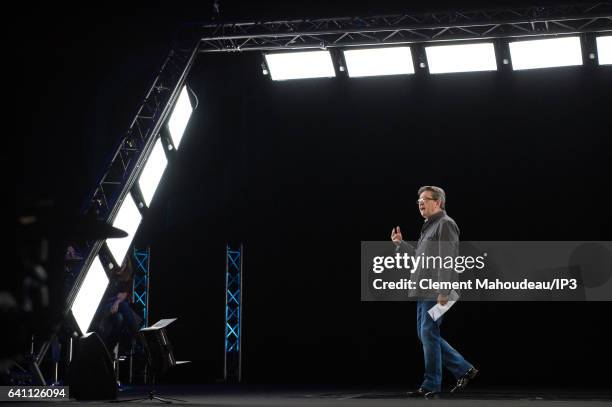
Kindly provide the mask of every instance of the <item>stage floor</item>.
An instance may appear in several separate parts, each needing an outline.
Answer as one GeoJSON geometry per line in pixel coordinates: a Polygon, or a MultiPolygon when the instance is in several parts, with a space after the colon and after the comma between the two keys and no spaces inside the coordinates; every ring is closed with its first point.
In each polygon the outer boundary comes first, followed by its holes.
{"type": "MultiPolygon", "coordinates": [[[[403,389],[361,388],[299,387],[281,387],[244,385],[240,386],[206,385],[194,386],[157,386],[157,395],[183,400],[174,402],[175,404],[199,406],[251,406],[256,407],[263,406],[312,407],[335,406],[341,407],[348,406],[362,407],[385,406],[487,406],[503,407],[508,406],[557,406],[562,407],[577,406],[612,406],[612,390],[592,391],[573,391],[548,389],[539,391],[514,389],[480,389],[458,394],[442,394],[438,399],[414,399],[406,397],[403,389]]],[[[156,400],[147,400],[131,402],[121,402],[127,399],[148,396],[149,388],[141,386],[136,386],[119,392],[118,403],[123,404],[156,405],[164,404],[156,400]]],[[[66,405],[71,406],[83,404],[93,407],[98,406],[110,406],[106,401],[92,401],[82,402],[73,400],[68,401],[30,402],[18,402],[18,406],[49,404],[56,406],[66,405]]]]}

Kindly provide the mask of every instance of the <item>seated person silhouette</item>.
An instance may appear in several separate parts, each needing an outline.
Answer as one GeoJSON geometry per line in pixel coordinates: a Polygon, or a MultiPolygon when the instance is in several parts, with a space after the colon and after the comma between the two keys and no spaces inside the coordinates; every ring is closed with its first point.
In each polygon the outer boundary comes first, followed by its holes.
{"type": "Polygon", "coordinates": [[[132,263],[128,255],[122,265],[110,274],[109,284],[96,315],[97,324],[95,328],[110,352],[120,340],[124,331],[128,331],[132,344],[136,341],[142,320],[134,311],[130,306],[133,284],[132,277],[133,279],[132,263]]]}

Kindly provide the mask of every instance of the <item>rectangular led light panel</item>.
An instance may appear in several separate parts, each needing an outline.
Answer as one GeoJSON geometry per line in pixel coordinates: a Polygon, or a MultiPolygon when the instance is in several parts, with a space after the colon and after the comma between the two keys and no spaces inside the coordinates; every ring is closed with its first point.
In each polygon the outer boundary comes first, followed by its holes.
{"type": "Polygon", "coordinates": [[[414,74],[414,67],[410,47],[385,47],[383,48],[378,48],[347,50],[343,51],[349,77],[358,77],[388,75],[409,74],[414,74]]]}
{"type": "Polygon", "coordinates": [[[109,282],[109,280],[98,256],[93,261],[86,273],[83,281],[72,305],[71,310],[74,317],[82,334],[87,333],[90,324],[95,314],[109,282]]]}
{"type": "Polygon", "coordinates": [[[565,37],[563,38],[556,38],[536,40],[510,42],[509,45],[513,70],[522,70],[554,67],[575,66],[583,65],[581,46],[579,37],[565,37]]]}
{"type": "Polygon", "coordinates": [[[335,77],[335,72],[330,53],[327,51],[308,51],[304,52],[297,52],[268,54],[264,55],[273,80],[285,80],[309,78],[335,77]]]}
{"type": "Polygon", "coordinates": [[[425,47],[430,74],[483,71],[496,71],[497,69],[495,52],[493,43],[475,43],[471,44],[464,44],[425,47]]]}
{"type": "Polygon", "coordinates": [[[167,165],[167,159],[160,139],[158,139],[153,148],[139,177],[138,183],[144,199],[147,206],[150,206],[150,203],[156,191],[165,169],[167,165]]]}
{"type": "Polygon", "coordinates": [[[186,87],[185,85],[182,89],[174,107],[173,111],[168,122],[168,129],[173,143],[176,149],[178,149],[188,123],[188,122],[193,110],[186,87]]]}
{"type": "Polygon", "coordinates": [[[107,239],[106,243],[114,258],[117,264],[121,265],[142,219],[142,217],[132,197],[128,194],[125,198],[112,225],[112,226],[123,230],[128,233],[128,237],[120,238],[107,239]]]}

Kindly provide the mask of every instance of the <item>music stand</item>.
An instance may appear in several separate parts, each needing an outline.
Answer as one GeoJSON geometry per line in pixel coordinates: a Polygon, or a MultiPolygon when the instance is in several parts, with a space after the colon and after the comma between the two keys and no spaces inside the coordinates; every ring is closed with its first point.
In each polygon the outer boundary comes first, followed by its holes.
{"type": "Polygon", "coordinates": [[[125,402],[147,400],[157,400],[166,403],[171,403],[174,401],[187,402],[183,400],[157,396],[155,390],[156,378],[162,375],[171,367],[178,365],[189,363],[191,361],[177,361],[174,356],[173,352],[173,348],[169,340],[166,329],[170,324],[177,320],[177,318],[162,319],[151,326],[140,329],[139,333],[141,341],[143,344],[147,366],[147,376],[151,378],[151,389],[148,397],[124,400],[118,400],[115,402],[125,402]]]}

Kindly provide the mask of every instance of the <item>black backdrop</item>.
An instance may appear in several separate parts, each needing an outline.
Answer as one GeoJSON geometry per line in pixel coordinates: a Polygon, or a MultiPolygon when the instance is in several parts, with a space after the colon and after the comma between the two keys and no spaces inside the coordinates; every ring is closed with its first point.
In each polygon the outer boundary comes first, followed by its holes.
{"type": "MultiPolygon", "coordinates": [[[[366,78],[353,81],[343,78],[276,83],[261,74],[259,54],[201,55],[187,80],[200,100],[175,165],[169,168],[137,240],[152,247],[151,322],[161,317],[180,317],[171,334],[179,358],[195,361],[167,378],[177,382],[209,382],[222,376],[225,241],[237,240],[245,242],[244,335],[245,379],[254,383],[380,383],[417,384],[423,367],[415,333],[413,303],[363,303],[359,301],[358,253],[360,240],[387,240],[391,227],[400,224],[407,238],[416,238],[421,222],[414,203],[418,186],[431,183],[447,189],[449,214],[460,224],[462,240],[610,240],[607,195],[612,71],[608,68],[573,68],[503,74],[482,73],[421,77],[366,78]]],[[[47,35],[38,27],[18,54],[25,62],[18,101],[23,115],[22,164],[17,182],[17,207],[42,196],[51,196],[64,206],[76,209],[104,166],[113,145],[120,137],[167,49],[171,24],[160,14],[149,10],[149,21],[128,13],[105,10],[113,19],[85,13],[61,17],[57,26],[39,16],[47,35]]],[[[612,307],[607,303],[470,303],[457,306],[443,324],[443,335],[482,370],[482,384],[605,386],[605,372],[610,360],[604,329],[612,307]]]]}

